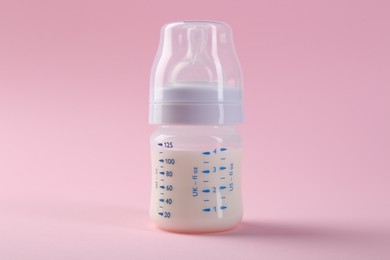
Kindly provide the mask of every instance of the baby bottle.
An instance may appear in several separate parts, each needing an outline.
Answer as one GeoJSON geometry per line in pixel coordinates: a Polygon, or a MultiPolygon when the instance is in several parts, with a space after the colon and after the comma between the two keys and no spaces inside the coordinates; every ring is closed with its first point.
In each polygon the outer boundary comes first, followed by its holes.
{"type": "Polygon", "coordinates": [[[150,138],[152,165],[150,216],[154,223],[162,229],[176,232],[197,233],[222,231],[233,228],[240,222],[243,213],[241,191],[241,164],[242,146],[241,137],[234,127],[243,121],[242,96],[242,79],[240,67],[234,48],[231,29],[226,23],[210,21],[184,21],[166,24],[162,27],[159,48],[152,68],[150,90],[150,107],[149,122],[159,126],[150,138]]]}

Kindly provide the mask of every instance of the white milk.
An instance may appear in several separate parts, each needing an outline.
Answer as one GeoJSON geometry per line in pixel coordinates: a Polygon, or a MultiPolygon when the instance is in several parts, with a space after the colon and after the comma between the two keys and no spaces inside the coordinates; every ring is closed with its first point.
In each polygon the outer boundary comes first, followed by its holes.
{"type": "Polygon", "coordinates": [[[179,150],[152,148],[152,189],[150,215],[154,222],[161,228],[178,232],[205,232],[220,231],[232,228],[238,224],[242,217],[241,187],[240,182],[241,158],[241,149],[218,148],[210,150],[179,150]]]}

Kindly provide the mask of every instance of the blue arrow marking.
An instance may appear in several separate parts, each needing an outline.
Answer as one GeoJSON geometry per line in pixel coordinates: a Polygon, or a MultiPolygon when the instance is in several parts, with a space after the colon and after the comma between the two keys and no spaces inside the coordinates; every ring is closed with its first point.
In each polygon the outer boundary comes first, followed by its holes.
{"type": "Polygon", "coordinates": [[[220,148],[220,151],[226,151],[228,149],[226,148],[220,148]]]}
{"type": "Polygon", "coordinates": [[[210,208],[204,208],[203,211],[208,212],[212,211],[211,210],[210,208]]]}
{"type": "Polygon", "coordinates": [[[221,165],[220,170],[225,170],[227,168],[223,166],[222,167],[221,165]]]}
{"type": "Polygon", "coordinates": [[[202,154],[206,155],[210,155],[210,152],[203,152],[202,154]]]}
{"type": "Polygon", "coordinates": [[[201,172],[206,173],[208,173],[206,174],[210,173],[210,170],[204,170],[201,172]]]}
{"type": "Polygon", "coordinates": [[[164,202],[164,199],[159,199],[160,202],[164,202]]]}
{"type": "Polygon", "coordinates": [[[161,212],[157,213],[162,216],[163,216],[163,213],[161,212]]]}
{"type": "Polygon", "coordinates": [[[209,193],[210,191],[210,189],[206,189],[202,190],[202,192],[209,193]]]}
{"type": "Polygon", "coordinates": [[[162,159],[160,159],[159,162],[164,162],[164,160],[162,159]]]}
{"type": "Polygon", "coordinates": [[[226,189],[226,186],[220,186],[220,188],[221,190],[226,189]]]}
{"type": "Polygon", "coordinates": [[[164,172],[160,172],[161,175],[164,175],[164,172]]]}
{"type": "Polygon", "coordinates": [[[158,143],[159,146],[163,146],[163,144],[162,143],[158,143]]]}
{"type": "Polygon", "coordinates": [[[222,206],[220,207],[222,210],[227,208],[227,206],[222,206]]]}
{"type": "Polygon", "coordinates": [[[166,187],[162,185],[162,186],[159,187],[162,189],[164,189],[166,187]]]}

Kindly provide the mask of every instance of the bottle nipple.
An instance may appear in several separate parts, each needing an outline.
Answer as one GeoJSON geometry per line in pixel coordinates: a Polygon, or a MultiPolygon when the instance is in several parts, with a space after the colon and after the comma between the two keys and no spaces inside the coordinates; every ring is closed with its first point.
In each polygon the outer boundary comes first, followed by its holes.
{"type": "Polygon", "coordinates": [[[197,85],[207,83],[207,85],[214,83],[216,84],[214,72],[216,70],[215,63],[208,53],[207,47],[208,37],[208,33],[207,26],[201,26],[197,25],[187,29],[187,51],[185,55],[173,68],[168,81],[169,85],[178,85],[182,87],[195,84],[197,85]]]}

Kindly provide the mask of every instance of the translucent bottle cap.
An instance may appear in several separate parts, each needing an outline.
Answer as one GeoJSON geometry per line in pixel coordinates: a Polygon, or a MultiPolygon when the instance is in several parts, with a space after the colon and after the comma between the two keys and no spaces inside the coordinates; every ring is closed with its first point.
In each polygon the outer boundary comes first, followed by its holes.
{"type": "Polygon", "coordinates": [[[159,48],[153,66],[151,75],[150,108],[149,123],[154,124],[187,124],[210,125],[229,125],[241,123],[243,118],[242,103],[242,79],[240,66],[236,55],[230,27],[226,23],[207,21],[184,21],[166,24],[162,27],[159,48]]]}

